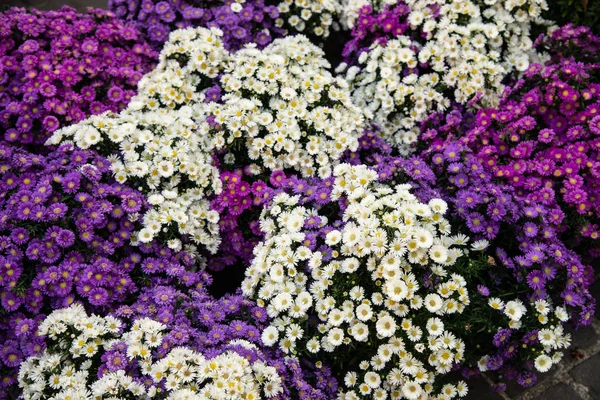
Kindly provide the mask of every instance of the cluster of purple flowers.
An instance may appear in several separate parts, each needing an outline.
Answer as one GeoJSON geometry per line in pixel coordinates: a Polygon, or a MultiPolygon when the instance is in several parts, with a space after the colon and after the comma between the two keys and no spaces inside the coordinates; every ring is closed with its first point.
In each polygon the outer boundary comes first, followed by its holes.
{"type": "Polygon", "coordinates": [[[142,287],[175,284],[188,287],[204,286],[211,281],[207,272],[196,271],[195,260],[188,254],[183,252],[176,254],[166,247],[151,243],[135,247],[130,244],[131,235],[136,227],[135,216],[146,208],[146,201],[141,193],[114,181],[108,160],[90,151],[74,150],[73,145],[63,145],[46,156],[35,155],[0,143],[0,192],[4,193],[0,200],[0,361],[1,387],[13,386],[19,362],[43,349],[43,341],[35,335],[37,324],[53,310],[66,307],[75,302],[82,302],[90,312],[107,312],[129,301],[142,287]]]}
{"type": "Polygon", "coordinates": [[[293,174],[287,175],[282,171],[275,171],[269,176],[263,179],[245,173],[241,168],[231,172],[225,171],[220,174],[223,182],[223,192],[214,198],[211,202],[211,208],[220,214],[219,226],[223,240],[218,252],[208,260],[208,268],[216,272],[234,264],[248,266],[252,260],[252,251],[265,234],[260,230],[259,218],[262,210],[276,194],[285,192],[301,196],[300,203],[305,204],[310,202],[312,206],[318,207],[327,203],[330,199],[331,187],[334,181],[333,177],[325,179],[312,178],[308,180],[300,178],[293,174]]]}
{"type": "MultiPolygon", "coordinates": [[[[165,324],[168,330],[156,352],[159,357],[163,357],[175,347],[185,346],[202,353],[206,358],[212,358],[228,350],[232,350],[247,357],[252,361],[259,359],[277,370],[283,382],[283,392],[276,398],[285,399],[293,398],[304,399],[330,399],[335,397],[337,382],[331,375],[329,368],[325,366],[317,367],[313,361],[288,359],[279,349],[263,346],[260,333],[268,324],[268,316],[265,309],[246,299],[240,294],[232,294],[216,299],[207,293],[205,287],[182,291],[167,285],[155,287],[141,294],[132,305],[119,307],[113,314],[123,320],[132,322],[137,319],[147,317],[165,324]],[[234,343],[241,338],[257,346],[257,350],[249,350],[234,343]]],[[[117,343],[103,356],[100,371],[112,371],[124,368],[122,363],[127,362],[126,347],[123,343],[117,343]]]]}
{"type": "Polygon", "coordinates": [[[368,52],[370,46],[376,43],[383,45],[390,39],[403,35],[411,35],[415,33],[410,30],[410,26],[407,18],[410,12],[410,8],[403,0],[393,5],[385,5],[383,9],[377,12],[373,10],[372,5],[365,5],[359,9],[359,13],[351,32],[351,39],[345,43],[342,55],[347,62],[355,62],[362,52],[368,52]]]}
{"type": "Polygon", "coordinates": [[[214,27],[223,31],[223,43],[228,50],[237,50],[247,43],[254,42],[260,47],[264,47],[274,39],[282,35],[284,30],[276,26],[275,20],[279,17],[279,12],[276,6],[267,4],[264,0],[255,0],[238,3],[232,0],[227,0],[215,2],[207,1],[167,0],[109,0],[109,9],[115,12],[118,17],[135,21],[153,45],[159,49],[168,38],[169,33],[173,30],[191,26],[214,27]]]}
{"type": "MultiPolygon", "coordinates": [[[[466,331],[472,328],[485,331],[474,336],[475,342],[467,344],[467,360],[476,361],[484,355],[490,355],[488,369],[507,379],[516,379],[521,383],[529,385],[535,382],[532,363],[527,361],[530,347],[541,345],[531,337],[536,335],[539,322],[534,314],[523,319],[521,328],[512,330],[511,340],[495,340],[497,326],[506,325],[506,317],[489,307],[487,296],[510,296],[520,298],[526,305],[540,299],[550,299],[553,306],[563,306],[569,313],[575,325],[590,325],[596,303],[589,291],[594,273],[592,268],[583,264],[580,257],[562,241],[552,220],[556,210],[521,195],[518,187],[496,178],[489,166],[461,140],[459,135],[475,123],[473,116],[459,108],[446,114],[436,114],[423,123],[419,151],[409,159],[392,156],[389,146],[373,132],[367,132],[360,141],[359,152],[347,155],[347,161],[354,164],[367,164],[376,169],[382,182],[412,183],[414,194],[424,203],[433,198],[441,198],[448,202],[449,210],[446,216],[459,231],[477,240],[487,240],[490,244],[481,258],[471,258],[464,270],[456,270],[469,281],[471,297],[469,318],[456,317],[451,324],[463,325],[466,331]],[[496,264],[503,268],[489,268],[496,264]]],[[[476,366],[465,364],[464,369],[465,378],[478,373],[476,366]]]]}
{"type": "Polygon", "coordinates": [[[0,126],[4,132],[4,139],[10,142],[41,145],[55,129],[80,121],[92,114],[97,114],[109,110],[116,111],[123,108],[135,93],[136,86],[141,77],[154,66],[157,54],[143,39],[139,31],[132,25],[115,18],[113,13],[102,10],[91,10],[86,14],[81,14],[66,6],[57,11],[42,11],[14,8],[0,14],[0,126]]]}
{"type": "Polygon", "coordinates": [[[600,62],[600,37],[596,36],[587,26],[576,26],[569,24],[553,31],[551,35],[541,35],[533,45],[539,50],[547,53],[551,56],[549,63],[557,64],[567,59],[573,59],[578,62],[583,62],[593,64],[600,62]]]}
{"type": "Polygon", "coordinates": [[[565,237],[583,237],[592,239],[593,244],[600,238],[600,197],[597,192],[600,184],[600,84],[589,83],[590,75],[598,67],[563,59],[562,63],[546,66],[534,65],[526,72],[524,77],[509,88],[499,106],[493,109],[480,110],[477,114],[475,124],[465,137],[465,142],[475,153],[477,158],[496,179],[513,187],[517,195],[530,204],[544,206],[546,213],[543,218],[554,231],[566,233],[565,237]]]}

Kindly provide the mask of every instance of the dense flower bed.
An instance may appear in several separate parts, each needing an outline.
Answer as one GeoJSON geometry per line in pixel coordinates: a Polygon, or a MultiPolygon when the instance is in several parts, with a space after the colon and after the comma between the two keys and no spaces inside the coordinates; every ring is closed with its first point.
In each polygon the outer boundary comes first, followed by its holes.
{"type": "Polygon", "coordinates": [[[544,0],[443,0],[253,1],[110,0],[111,13],[94,9],[83,15],[68,8],[46,13],[13,9],[1,14],[0,104],[0,264],[0,398],[49,399],[146,398],[169,399],[452,399],[466,396],[470,378],[485,373],[499,392],[511,381],[527,387],[560,362],[571,341],[570,329],[591,324],[596,304],[590,292],[596,271],[589,265],[599,257],[600,213],[600,39],[585,27],[557,26],[541,17],[549,8],[544,0]],[[336,49],[323,41],[334,30],[342,41],[336,49]]]}

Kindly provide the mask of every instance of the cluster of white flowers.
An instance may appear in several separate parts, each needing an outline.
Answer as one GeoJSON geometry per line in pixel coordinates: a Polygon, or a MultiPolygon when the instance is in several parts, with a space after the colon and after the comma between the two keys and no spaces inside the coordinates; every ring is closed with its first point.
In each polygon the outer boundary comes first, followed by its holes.
{"type": "Polygon", "coordinates": [[[450,105],[450,100],[442,94],[440,89],[442,85],[439,74],[434,72],[420,75],[414,72],[404,77],[402,71],[408,68],[416,68],[418,64],[418,54],[416,49],[420,46],[405,35],[389,41],[385,46],[378,45],[372,46],[371,51],[367,53],[362,53],[359,61],[363,64],[361,69],[355,66],[348,69],[347,78],[353,89],[352,96],[356,104],[363,109],[367,117],[381,128],[381,136],[391,144],[395,145],[402,154],[409,154],[412,144],[417,142],[419,130],[417,124],[433,111],[441,111],[450,105]]]}
{"type": "Polygon", "coordinates": [[[233,161],[237,157],[250,157],[254,171],[290,168],[297,170],[307,177],[317,175],[323,178],[331,175],[332,168],[347,149],[356,150],[362,129],[363,120],[360,110],[352,104],[347,84],[343,79],[333,77],[327,70],[329,63],[325,60],[323,51],[312,44],[305,36],[300,35],[275,41],[262,51],[252,47],[248,47],[238,52],[221,78],[224,104],[212,103],[208,105],[208,112],[223,129],[215,131],[215,147],[220,148],[227,147],[230,151],[229,161],[233,161]],[[242,154],[234,154],[232,150],[241,148],[242,154]]]}
{"type": "MultiPolygon", "coordinates": [[[[94,148],[104,154],[103,149],[109,149],[112,167],[116,180],[139,188],[147,194],[152,207],[143,217],[143,227],[136,237],[142,242],[149,242],[175,225],[177,236],[188,234],[195,243],[203,245],[211,251],[216,251],[220,241],[218,233],[218,214],[210,210],[206,195],[221,192],[221,183],[218,170],[212,165],[211,152],[213,146],[203,108],[204,94],[197,88],[206,86],[219,74],[229,54],[223,49],[220,30],[199,28],[174,31],[162,51],[158,67],[139,82],[139,92],[126,109],[118,114],[108,113],[91,117],[77,124],[57,131],[49,141],[50,145],[71,140],[80,148],[94,148]]],[[[179,250],[181,242],[178,238],[168,241],[170,247],[179,250]]]]}
{"type": "Polygon", "coordinates": [[[280,27],[285,27],[291,31],[303,33],[312,36],[323,38],[328,37],[335,17],[339,13],[341,6],[338,0],[283,0],[277,6],[281,17],[276,20],[276,25],[280,27]]]}
{"type": "Polygon", "coordinates": [[[74,399],[92,399],[87,383],[93,378],[89,370],[92,366],[92,359],[102,351],[106,345],[116,338],[121,329],[121,322],[109,316],[104,318],[94,315],[88,316],[83,306],[77,304],[53,312],[38,326],[38,333],[48,338],[56,344],[52,350],[46,349],[42,355],[30,357],[22,363],[19,372],[19,384],[23,390],[23,398],[28,400],[47,399],[65,399],[69,396],[74,399]]]}
{"type": "MultiPolygon", "coordinates": [[[[537,338],[540,344],[535,346],[535,351],[537,355],[534,359],[534,366],[541,373],[549,371],[552,366],[559,363],[563,356],[561,349],[565,349],[569,347],[571,342],[571,335],[565,332],[563,326],[570,318],[569,314],[565,308],[561,306],[553,308],[549,300],[540,299],[530,304],[531,309],[528,314],[528,308],[521,300],[517,299],[504,302],[501,298],[493,297],[488,300],[488,305],[492,308],[504,314],[508,319],[508,328],[515,330],[521,328],[524,319],[527,318],[529,323],[539,324],[537,338]]],[[[487,371],[487,363],[490,357],[486,355],[478,361],[478,368],[483,372],[487,371]]]]}
{"type": "Polygon", "coordinates": [[[466,384],[446,385],[439,394],[432,393],[436,375],[449,372],[453,364],[462,360],[465,349],[463,341],[444,327],[443,315],[461,313],[470,302],[464,277],[451,272],[452,265],[467,251],[457,248],[466,244],[467,238],[463,236],[449,236],[450,226],[444,215],[448,205],[441,199],[433,199],[427,204],[420,203],[409,191],[410,185],[399,185],[393,189],[375,184],[377,173],[365,167],[340,164],[334,171],[335,179],[332,198],[344,197],[348,204],[343,214],[343,227],[321,232],[314,252],[305,245],[306,234],[302,228],[309,219],[320,221],[322,227],[332,222],[333,216],[322,215],[316,210],[299,206],[297,197],[281,194],[275,197],[271,206],[261,215],[261,226],[267,237],[254,250],[255,257],[242,285],[243,293],[265,307],[274,322],[261,334],[265,345],[278,345],[285,353],[293,353],[298,349],[315,354],[338,351],[340,346],[353,345],[354,351],[365,356],[358,366],[360,371],[348,371],[345,378],[342,399],[402,397],[416,399],[425,396],[449,399],[467,392],[466,384]],[[316,329],[304,323],[310,315],[319,319],[316,329]],[[426,285],[423,272],[430,269],[433,278],[426,285]]]}
{"type": "MultiPolygon", "coordinates": [[[[46,335],[57,344],[50,347],[40,356],[30,357],[22,364],[19,374],[19,383],[23,389],[23,398],[28,400],[47,399],[71,399],[130,398],[131,394],[137,398],[163,398],[168,400],[191,399],[211,399],[220,400],[236,398],[251,399],[272,398],[283,391],[281,379],[275,368],[259,360],[252,362],[234,351],[228,350],[215,357],[207,359],[201,354],[185,347],[175,347],[163,358],[155,360],[152,352],[161,344],[166,327],[162,324],[147,318],[136,321],[130,330],[119,336],[121,324],[116,318],[108,317],[88,316],[82,306],[74,305],[69,308],[55,311],[39,326],[40,334],[46,335]],[[124,370],[105,371],[99,379],[94,369],[104,351],[109,349],[117,340],[127,344],[127,358],[137,363],[142,374],[148,378],[145,382],[134,378],[124,370]]],[[[246,341],[238,340],[229,344],[256,350],[256,346],[246,341]]]]}
{"type": "MultiPolygon", "coordinates": [[[[480,105],[491,106],[496,105],[503,89],[502,80],[513,71],[526,71],[532,54],[531,25],[547,7],[545,0],[487,0],[482,4],[467,0],[407,0],[410,11],[408,21],[411,29],[422,33],[425,40],[421,43],[406,36],[400,36],[384,44],[373,44],[369,51],[360,55],[359,65],[350,68],[346,75],[353,91],[352,96],[356,104],[366,110],[366,115],[382,128],[382,135],[405,154],[410,152],[410,145],[416,142],[418,135],[418,124],[433,111],[443,111],[449,107],[451,100],[464,104],[476,99],[480,105]],[[448,89],[453,89],[453,97],[447,97],[448,89]],[[433,13],[434,7],[439,7],[439,12],[433,13]]],[[[349,7],[361,7],[362,2],[354,2],[349,7]]],[[[354,8],[349,15],[357,15],[354,8]]]]}

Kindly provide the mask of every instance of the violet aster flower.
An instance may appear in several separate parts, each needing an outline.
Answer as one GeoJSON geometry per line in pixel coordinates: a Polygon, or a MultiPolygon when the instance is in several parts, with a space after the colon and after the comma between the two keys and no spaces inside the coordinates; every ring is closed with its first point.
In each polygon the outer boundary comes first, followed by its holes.
{"type": "Polygon", "coordinates": [[[545,285],[545,280],[544,276],[542,272],[538,270],[537,270],[530,272],[527,276],[527,282],[532,289],[542,289],[545,285]]]}
{"type": "Polygon", "coordinates": [[[9,340],[4,342],[2,347],[0,349],[0,359],[6,366],[11,367],[18,367],[22,359],[22,354],[18,347],[18,342],[13,340],[9,340]]]}
{"type": "Polygon", "coordinates": [[[477,290],[482,296],[487,297],[490,295],[490,291],[486,286],[482,285],[478,285],[477,288],[477,290]]]}
{"type": "Polygon", "coordinates": [[[75,235],[72,231],[64,229],[61,229],[57,234],[55,240],[58,245],[63,248],[67,248],[73,245],[73,244],[75,240],[75,235]]]}
{"type": "Polygon", "coordinates": [[[107,370],[112,372],[115,371],[122,370],[126,368],[128,364],[128,360],[126,354],[120,351],[116,350],[118,344],[112,346],[115,350],[109,351],[102,356],[102,360],[107,370]]]}
{"type": "Polygon", "coordinates": [[[537,381],[537,376],[533,373],[529,372],[531,373],[524,373],[519,375],[518,380],[519,384],[524,387],[529,387],[534,385],[537,381]]]}
{"type": "Polygon", "coordinates": [[[494,339],[493,341],[494,345],[498,347],[502,346],[505,342],[509,340],[511,336],[511,332],[510,329],[501,329],[494,335],[494,339]]]}

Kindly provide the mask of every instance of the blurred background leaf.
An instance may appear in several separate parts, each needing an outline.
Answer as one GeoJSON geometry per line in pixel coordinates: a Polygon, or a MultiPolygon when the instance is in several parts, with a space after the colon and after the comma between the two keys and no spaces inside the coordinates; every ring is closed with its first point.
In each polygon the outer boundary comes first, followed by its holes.
{"type": "Polygon", "coordinates": [[[600,33],[600,0],[548,0],[549,11],[544,16],[549,19],[556,21],[560,25],[564,25],[570,23],[577,25],[584,25],[589,26],[596,34],[600,33]]]}

